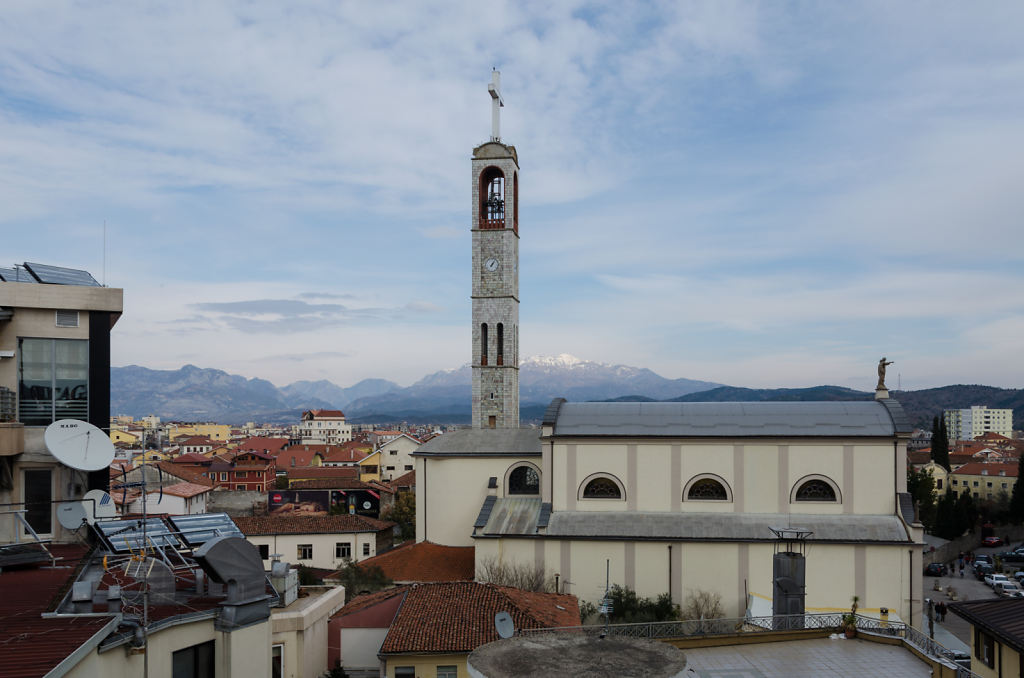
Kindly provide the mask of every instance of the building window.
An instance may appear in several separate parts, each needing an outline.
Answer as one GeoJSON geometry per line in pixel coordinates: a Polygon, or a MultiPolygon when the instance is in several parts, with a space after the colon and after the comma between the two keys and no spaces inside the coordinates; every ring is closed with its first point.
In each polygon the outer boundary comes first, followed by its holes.
{"type": "Polygon", "coordinates": [[[395,678],[416,678],[416,672],[415,667],[411,666],[395,666],[395,678]]]}
{"type": "Polygon", "coordinates": [[[308,560],[312,559],[313,555],[313,549],[312,544],[299,544],[297,547],[297,558],[300,560],[308,560]]]}
{"type": "Polygon", "coordinates": [[[247,472],[243,471],[236,471],[235,474],[236,479],[246,478],[247,476],[247,472]]]}
{"type": "Polygon", "coordinates": [[[974,632],[974,640],[975,658],[983,663],[990,668],[995,668],[995,647],[994,638],[975,627],[974,632]]]}
{"type": "Polygon", "coordinates": [[[941,479],[936,479],[936,489],[941,490],[943,487],[943,480],[941,479]]]}
{"type": "Polygon", "coordinates": [[[443,665],[441,666],[437,666],[436,673],[436,678],[458,678],[458,671],[456,665],[443,665]]]}
{"type": "Polygon", "coordinates": [[[246,487],[248,487],[244,484],[237,484],[236,486],[236,490],[246,490],[246,487]]]}
{"type": "Polygon", "coordinates": [[[87,340],[47,339],[20,338],[19,343],[19,420],[27,426],[45,426],[59,419],[88,420],[88,354],[89,344],[87,340]]]}
{"type": "Polygon", "coordinates": [[[687,501],[730,501],[731,497],[726,485],[723,480],[716,477],[706,476],[695,478],[690,482],[685,493],[685,497],[687,501]]]}
{"type": "MultiPolygon", "coordinates": [[[[409,471],[413,470],[413,465],[405,465],[404,468],[405,471],[409,471]]],[[[1004,486],[1005,488],[1005,483],[1004,486]]]]}
{"type": "Polygon", "coordinates": [[[499,367],[503,365],[504,357],[504,336],[503,323],[497,323],[497,342],[496,363],[499,367]]]}
{"type": "Polygon", "coordinates": [[[222,472],[221,474],[220,472],[220,481],[227,481],[228,479],[228,475],[226,472],[222,472]]]}
{"type": "Polygon", "coordinates": [[[389,453],[390,455],[394,456],[398,454],[398,451],[396,450],[390,450],[389,453]]]}
{"type": "Polygon", "coordinates": [[[825,479],[820,477],[812,477],[797,484],[791,501],[800,502],[838,502],[838,492],[834,485],[825,479]]]}
{"type": "Polygon", "coordinates": [[[537,495],[541,492],[539,486],[540,480],[539,473],[533,466],[524,464],[513,469],[508,477],[508,494],[513,495],[537,495]]]}
{"type": "Polygon", "coordinates": [[[215,652],[215,640],[203,643],[179,650],[172,653],[172,678],[213,678],[215,674],[215,666],[214,662],[215,652]]]}
{"type": "Polygon", "coordinates": [[[612,477],[601,475],[586,482],[582,492],[582,498],[589,499],[622,499],[624,494],[621,487],[612,477]]]}
{"type": "Polygon", "coordinates": [[[395,470],[395,466],[391,465],[387,466],[384,468],[389,471],[393,471],[395,470]]]}
{"type": "Polygon", "coordinates": [[[369,556],[370,554],[370,544],[368,543],[364,543],[362,547],[362,552],[363,556],[369,556]]]}
{"type": "Polygon", "coordinates": [[[351,551],[351,543],[336,543],[336,559],[350,559],[352,554],[351,551]]]}
{"type": "Polygon", "coordinates": [[[262,544],[258,545],[259,555],[262,560],[269,560],[269,545],[262,544]]]}
{"type": "Polygon", "coordinates": [[[26,521],[38,535],[48,535],[52,533],[52,503],[53,498],[52,485],[52,473],[50,469],[25,469],[23,473],[23,496],[26,521]]]}
{"type": "Polygon", "coordinates": [[[481,324],[481,355],[480,364],[485,367],[488,363],[487,361],[488,355],[488,327],[486,323],[481,324]]]}
{"type": "Polygon", "coordinates": [[[283,652],[284,646],[281,644],[272,645],[271,668],[271,678],[283,678],[284,674],[283,669],[283,652]]]}

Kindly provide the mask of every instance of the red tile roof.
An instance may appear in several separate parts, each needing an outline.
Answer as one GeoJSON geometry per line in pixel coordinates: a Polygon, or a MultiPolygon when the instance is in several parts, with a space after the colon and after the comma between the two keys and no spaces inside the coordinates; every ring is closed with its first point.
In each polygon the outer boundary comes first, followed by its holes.
{"type": "Polygon", "coordinates": [[[212,491],[212,487],[187,482],[183,482],[172,485],[163,488],[163,492],[170,495],[184,498],[188,498],[212,491]]]}
{"type": "Polygon", "coordinates": [[[211,458],[205,456],[197,453],[185,453],[177,456],[170,460],[171,463],[180,464],[211,464],[211,458]]]}
{"type": "Polygon", "coordinates": [[[191,483],[211,487],[215,484],[211,479],[203,475],[201,471],[186,466],[176,465],[171,462],[162,461],[156,463],[164,473],[191,483]]]}
{"type": "Polygon", "coordinates": [[[971,462],[953,471],[953,475],[984,475],[998,477],[1017,477],[1018,473],[1018,463],[975,462],[971,462]]]}
{"type": "Polygon", "coordinates": [[[276,461],[277,469],[285,471],[292,468],[301,468],[310,467],[314,458],[318,455],[323,455],[319,450],[304,448],[317,446],[294,446],[282,451],[276,455],[276,461]]]}
{"type": "Polygon", "coordinates": [[[499,639],[494,623],[494,615],[503,610],[510,614],[517,629],[559,626],[575,626],[580,624],[578,601],[574,595],[547,593],[530,593],[486,583],[468,582],[414,584],[407,592],[404,600],[381,647],[381,654],[431,652],[469,653],[477,647],[499,639]]]}
{"type": "Polygon", "coordinates": [[[6,570],[0,573],[0,618],[3,622],[0,626],[0,674],[6,678],[37,678],[45,675],[110,622],[114,616],[61,618],[44,619],[40,615],[53,609],[77,572],[76,566],[87,550],[77,546],[50,546],[51,552],[64,558],[55,568],[39,567],[6,570]]]}
{"type": "Polygon", "coordinates": [[[275,455],[287,447],[290,442],[288,438],[282,438],[260,437],[253,437],[247,438],[239,443],[236,449],[255,450],[275,455]]]}
{"type": "Polygon", "coordinates": [[[370,483],[361,481],[351,478],[322,478],[320,479],[302,480],[291,483],[289,489],[293,490],[326,489],[337,489],[341,490],[358,489],[367,489],[379,492],[385,492],[389,494],[395,494],[391,488],[383,486],[377,483],[370,483]]]}
{"type": "Polygon", "coordinates": [[[415,471],[409,471],[400,476],[396,477],[388,483],[391,487],[396,489],[404,487],[415,487],[415,471]]]}
{"type": "Polygon", "coordinates": [[[286,469],[289,480],[301,480],[323,478],[358,478],[358,467],[306,467],[304,468],[278,467],[286,469]]]}
{"type": "Polygon", "coordinates": [[[447,546],[426,542],[414,543],[410,541],[394,549],[365,560],[360,564],[377,566],[391,579],[396,582],[440,582],[473,580],[475,565],[474,558],[475,548],[447,546]]]}
{"type": "Polygon", "coordinates": [[[330,515],[326,516],[273,516],[231,517],[242,533],[248,536],[290,534],[330,534],[360,532],[377,532],[391,529],[395,523],[358,515],[330,515]]]}
{"type": "MultiPolygon", "coordinates": [[[[375,606],[382,602],[390,599],[396,596],[404,595],[410,587],[408,586],[399,586],[371,593],[363,594],[355,597],[348,602],[337,612],[331,618],[335,619],[348,616],[362,611],[375,606]]],[[[389,626],[393,618],[388,620],[382,626],[389,626]]]]}
{"type": "Polygon", "coordinates": [[[303,413],[303,419],[307,413],[314,418],[327,419],[344,419],[344,415],[342,411],[338,410],[320,409],[312,410],[303,413]]]}

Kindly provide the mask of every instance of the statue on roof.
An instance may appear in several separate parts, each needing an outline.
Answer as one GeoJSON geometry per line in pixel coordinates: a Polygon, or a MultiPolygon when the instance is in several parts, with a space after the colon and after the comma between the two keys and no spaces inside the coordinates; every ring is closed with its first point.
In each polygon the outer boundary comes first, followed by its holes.
{"type": "Polygon", "coordinates": [[[878,383],[875,390],[887,390],[884,382],[886,373],[886,366],[893,364],[893,361],[886,361],[886,357],[882,357],[878,364],[878,383]]]}

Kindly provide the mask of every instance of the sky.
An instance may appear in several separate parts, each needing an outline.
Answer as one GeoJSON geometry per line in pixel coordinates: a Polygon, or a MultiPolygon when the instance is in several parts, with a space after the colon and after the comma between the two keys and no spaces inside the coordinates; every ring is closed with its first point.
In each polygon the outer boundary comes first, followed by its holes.
{"type": "Polygon", "coordinates": [[[124,312],[112,334],[112,363],[173,370],[189,363],[284,384],[322,378],[346,387],[368,377],[406,384],[470,361],[470,159],[473,148],[490,137],[490,71],[502,72],[502,139],[517,148],[520,162],[520,336],[522,356],[569,353],[582,359],[650,368],[661,375],[767,388],[833,384],[871,391],[881,355],[890,359],[888,386],[915,389],[958,383],[1024,387],[1024,40],[1024,3],[888,2],[418,2],[8,2],[0,15],[0,226],[4,266],[30,261],[85,269],[124,294],[124,312]]]}

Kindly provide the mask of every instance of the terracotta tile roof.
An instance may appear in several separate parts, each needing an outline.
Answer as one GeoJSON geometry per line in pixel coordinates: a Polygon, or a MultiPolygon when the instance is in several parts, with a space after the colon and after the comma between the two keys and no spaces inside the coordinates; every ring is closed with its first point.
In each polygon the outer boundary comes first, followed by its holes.
{"type": "Polygon", "coordinates": [[[907,456],[908,463],[921,465],[926,464],[931,460],[930,450],[920,450],[916,451],[908,451],[907,456]]]}
{"type": "Polygon", "coordinates": [[[479,646],[499,639],[494,624],[494,615],[501,611],[509,612],[517,629],[580,625],[577,597],[568,594],[530,593],[486,583],[468,582],[414,584],[408,591],[380,650],[381,654],[437,652],[467,653],[479,646]]]}
{"type": "MultiPolygon", "coordinates": [[[[334,619],[347,616],[361,611],[394,597],[398,595],[404,595],[410,587],[408,586],[399,586],[371,593],[363,594],[353,598],[330,618],[334,619]]],[[[390,621],[385,625],[390,625],[390,621]]]]}
{"type": "Polygon", "coordinates": [[[389,484],[392,488],[411,487],[415,487],[415,471],[410,471],[393,479],[389,484]]]}
{"type": "Polygon", "coordinates": [[[355,489],[368,489],[379,492],[383,491],[393,494],[392,489],[383,487],[376,483],[363,482],[353,478],[323,478],[319,479],[302,480],[291,483],[289,489],[295,490],[306,489],[338,489],[342,490],[355,489]]]}
{"type": "Polygon", "coordinates": [[[980,436],[976,437],[975,440],[996,441],[1007,441],[1011,439],[1006,436],[991,431],[985,433],[980,436]]]}
{"type": "Polygon", "coordinates": [[[171,463],[180,464],[209,464],[212,460],[205,456],[195,453],[185,453],[177,456],[170,460],[171,463]]]}
{"type": "Polygon", "coordinates": [[[307,413],[314,418],[327,419],[344,419],[344,415],[342,411],[338,410],[319,409],[304,412],[303,419],[307,413]]]}
{"type": "Polygon", "coordinates": [[[237,449],[251,449],[269,453],[274,455],[287,448],[290,441],[286,438],[257,437],[246,438],[238,444],[237,449]]]}
{"type": "Polygon", "coordinates": [[[321,453],[317,450],[307,449],[302,448],[313,446],[293,446],[278,453],[275,458],[278,470],[285,470],[293,468],[299,468],[310,467],[314,458],[321,453]]]}
{"type": "Polygon", "coordinates": [[[1003,477],[1017,477],[1018,473],[1018,463],[976,462],[971,462],[953,471],[953,475],[984,475],[996,477],[1001,477],[1001,471],[1003,477]]]}
{"type": "Polygon", "coordinates": [[[179,446],[203,446],[214,447],[220,444],[204,436],[193,436],[188,438],[175,440],[179,446]]]}
{"type": "Polygon", "coordinates": [[[288,478],[291,480],[302,480],[324,478],[358,478],[358,467],[315,467],[297,468],[286,467],[288,478]]]}
{"type": "Polygon", "coordinates": [[[190,483],[211,487],[215,484],[211,479],[203,475],[201,471],[184,466],[177,466],[171,462],[163,461],[157,462],[157,466],[165,473],[190,483]]]}
{"type": "Polygon", "coordinates": [[[208,492],[212,491],[212,487],[187,482],[183,482],[168,486],[163,488],[163,492],[170,495],[185,498],[190,498],[208,492]]]}
{"type": "Polygon", "coordinates": [[[360,564],[377,566],[391,579],[396,582],[440,582],[473,580],[475,567],[474,554],[476,548],[445,546],[428,542],[414,543],[410,541],[394,549],[365,560],[360,564]]]}
{"type": "Polygon", "coordinates": [[[373,451],[369,446],[347,444],[341,447],[329,445],[330,449],[324,451],[324,461],[338,463],[355,463],[363,459],[373,451]]]}
{"type": "Polygon", "coordinates": [[[331,515],[326,516],[273,516],[231,517],[242,533],[248,536],[291,534],[330,534],[360,532],[377,532],[391,529],[395,523],[358,515],[331,515]]]}
{"type": "Polygon", "coordinates": [[[0,574],[0,621],[0,647],[4,648],[0,656],[0,674],[6,678],[36,678],[46,675],[79,647],[109,623],[114,616],[43,619],[40,615],[49,611],[77,573],[76,565],[85,555],[86,549],[76,546],[50,546],[53,553],[64,558],[55,569],[48,567],[9,569],[0,574]]]}

